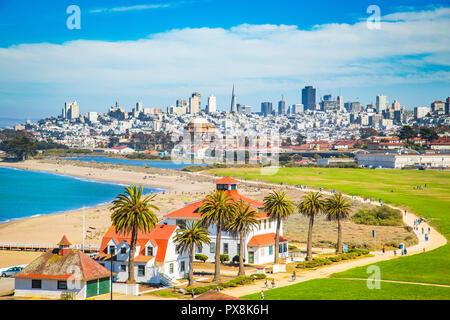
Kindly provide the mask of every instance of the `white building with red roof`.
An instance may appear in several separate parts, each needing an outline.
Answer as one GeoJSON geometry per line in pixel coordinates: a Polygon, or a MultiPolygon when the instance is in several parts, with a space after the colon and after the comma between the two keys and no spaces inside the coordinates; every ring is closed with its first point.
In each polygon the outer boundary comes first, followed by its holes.
{"type": "MultiPolygon", "coordinates": [[[[135,266],[135,280],[139,283],[168,284],[182,278],[187,274],[189,266],[187,253],[178,253],[173,239],[176,234],[177,225],[157,224],[149,233],[138,232],[134,262],[135,266]]],[[[111,269],[111,257],[113,265],[113,280],[119,282],[125,282],[128,278],[128,268],[131,238],[131,233],[116,233],[114,226],[111,226],[102,239],[100,249],[100,253],[93,258],[110,271],[111,269]]]]}
{"type": "MultiPolygon", "coordinates": [[[[243,200],[246,204],[250,204],[257,212],[258,227],[252,229],[246,236],[244,243],[244,256],[246,263],[257,265],[269,263],[274,261],[275,247],[276,222],[271,220],[263,210],[264,203],[245,197],[239,194],[236,186],[241,182],[229,177],[224,177],[214,182],[216,185],[217,190],[226,190],[230,197],[236,201],[243,200]]],[[[231,260],[234,256],[239,254],[239,239],[228,232],[222,230],[222,240],[221,248],[216,248],[215,242],[216,234],[216,226],[209,226],[211,244],[204,245],[202,249],[196,248],[195,254],[202,254],[208,256],[209,261],[214,261],[216,249],[220,249],[220,254],[227,254],[231,260]]],[[[198,200],[182,208],[167,214],[164,217],[167,224],[171,226],[185,224],[187,221],[201,219],[199,209],[205,200],[198,200]]],[[[288,251],[288,239],[283,236],[283,222],[281,222],[279,252],[281,257],[287,257],[288,251]]]]}
{"type": "Polygon", "coordinates": [[[77,299],[83,299],[102,294],[106,294],[110,292],[110,272],[95,261],[79,250],[70,248],[71,244],[65,236],[58,244],[59,248],[50,249],[29,264],[14,276],[15,284],[15,296],[54,298],[60,298],[63,293],[69,293],[77,299]]]}

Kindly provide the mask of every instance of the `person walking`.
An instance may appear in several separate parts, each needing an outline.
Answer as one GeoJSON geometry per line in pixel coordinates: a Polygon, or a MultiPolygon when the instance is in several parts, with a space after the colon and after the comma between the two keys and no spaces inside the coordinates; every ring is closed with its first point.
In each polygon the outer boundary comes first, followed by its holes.
{"type": "Polygon", "coordinates": [[[393,252],[395,257],[397,253],[395,249],[393,252]]]}
{"type": "Polygon", "coordinates": [[[265,284],[266,288],[268,288],[268,280],[266,277],[265,284]]]}
{"type": "Polygon", "coordinates": [[[276,287],[275,286],[275,280],[273,277],[271,284],[272,284],[272,288],[276,287]]]}
{"type": "Polygon", "coordinates": [[[262,289],[261,292],[261,300],[264,300],[264,294],[262,289]]]}
{"type": "Polygon", "coordinates": [[[385,253],[385,247],[383,245],[382,252],[384,255],[385,253]]]}

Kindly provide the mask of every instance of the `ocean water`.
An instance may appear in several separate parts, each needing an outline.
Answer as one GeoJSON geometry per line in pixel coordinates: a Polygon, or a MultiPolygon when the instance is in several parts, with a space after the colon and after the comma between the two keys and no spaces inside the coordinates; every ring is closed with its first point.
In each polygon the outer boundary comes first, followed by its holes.
{"type": "MultiPolygon", "coordinates": [[[[0,222],[10,221],[15,219],[39,215],[55,213],[78,209],[85,207],[90,207],[111,202],[118,194],[124,192],[124,185],[105,182],[99,182],[63,175],[42,172],[30,171],[0,167],[0,222]]],[[[144,193],[157,192],[162,192],[163,190],[149,187],[145,187],[144,193]]]]}
{"type": "Polygon", "coordinates": [[[80,157],[71,157],[66,160],[77,160],[91,162],[91,161],[103,163],[121,164],[126,165],[141,166],[145,166],[159,168],[167,169],[180,170],[184,167],[191,165],[199,165],[203,166],[207,164],[202,164],[187,162],[160,161],[156,160],[139,160],[119,159],[111,158],[100,156],[84,156],[80,157]]]}

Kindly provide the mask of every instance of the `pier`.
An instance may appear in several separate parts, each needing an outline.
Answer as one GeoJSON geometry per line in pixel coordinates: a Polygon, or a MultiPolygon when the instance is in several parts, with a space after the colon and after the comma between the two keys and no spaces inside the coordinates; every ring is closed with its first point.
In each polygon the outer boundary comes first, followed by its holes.
{"type": "MultiPolygon", "coordinates": [[[[54,244],[21,243],[8,243],[0,242],[0,250],[21,251],[33,251],[37,252],[41,251],[42,252],[46,251],[50,249],[57,248],[58,246],[54,244]]],[[[85,245],[83,251],[86,253],[99,253],[99,246],[85,245]]],[[[83,245],[79,244],[73,244],[70,248],[82,250],[83,245]]]]}

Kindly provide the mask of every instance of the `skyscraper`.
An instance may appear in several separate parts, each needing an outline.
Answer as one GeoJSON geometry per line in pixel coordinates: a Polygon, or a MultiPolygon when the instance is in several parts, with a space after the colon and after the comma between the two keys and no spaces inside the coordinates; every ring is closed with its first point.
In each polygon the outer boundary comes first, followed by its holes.
{"type": "Polygon", "coordinates": [[[79,107],[76,100],[72,102],[66,102],[64,107],[62,111],[62,119],[70,119],[68,120],[77,119],[79,116],[79,107]]]}
{"type": "Polygon", "coordinates": [[[237,111],[237,107],[235,91],[234,84],[233,85],[232,93],[231,104],[231,109],[230,111],[234,113],[238,112],[237,111]]]}
{"type": "Polygon", "coordinates": [[[338,97],[337,95],[337,103],[339,110],[344,110],[344,105],[343,98],[340,94],[338,97]]]}
{"type": "Polygon", "coordinates": [[[376,98],[376,109],[377,113],[381,113],[383,110],[387,109],[387,97],[382,95],[377,95],[376,98]]]}
{"type": "Polygon", "coordinates": [[[278,113],[279,115],[283,115],[286,114],[286,102],[283,97],[282,95],[282,99],[278,102],[278,113]]]}
{"type": "Polygon", "coordinates": [[[263,114],[265,116],[272,114],[272,103],[270,102],[262,102],[261,105],[261,114],[263,114]]]}
{"type": "Polygon", "coordinates": [[[316,89],[315,89],[311,86],[304,86],[306,87],[302,89],[302,104],[304,105],[304,109],[307,110],[315,110],[316,108],[316,89]]]}
{"type": "Polygon", "coordinates": [[[196,92],[195,91],[189,99],[189,113],[192,114],[198,113],[200,110],[201,100],[200,102],[201,97],[200,93],[196,92]]]}
{"type": "Polygon", "coordinates": [[[208,98],[207,111],[209,113],[216,112],[216,97],[212,95],[211,94],[208,98]]]}

